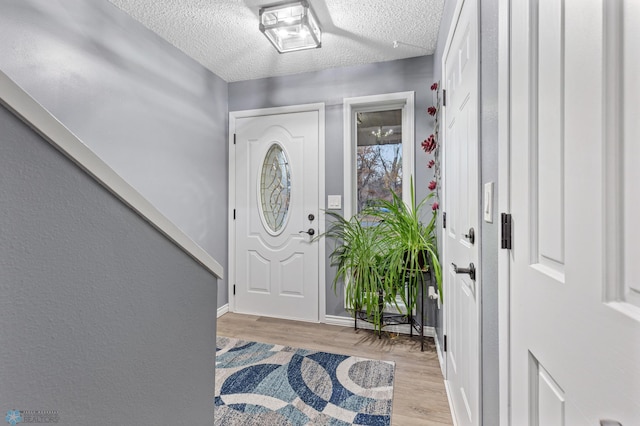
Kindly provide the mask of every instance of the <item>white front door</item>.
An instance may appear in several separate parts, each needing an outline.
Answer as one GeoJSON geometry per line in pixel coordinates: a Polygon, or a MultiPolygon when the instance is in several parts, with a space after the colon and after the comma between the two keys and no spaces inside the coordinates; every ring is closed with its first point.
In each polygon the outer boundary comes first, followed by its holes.
{"type": "Polygon", "coordinates": [[[463,4],[450,46],[444,56],[444,87],[446,91],[444,151],[444,211],[446,215],[446,227],[444,233],[443,277],[445,281],[444,298],[447,343],[446,354],[446,379],[456,420],[458,425],[480,425],[480,357],[479,353],[480,335],[479,311],[480,301],[479,248],[478,155],[478,74],[477,1],[467,0],[463,4]],[[475,276],[469,273],[460,273],[462,269],[475,269],[475,276]]]}
{"type": "Polygon", "coordinates": [[[235,120],[236,141],[235,148],[235,307],[236,312],[316,322],[319,321],[319,243],[311,240],[319,232],[319,111],[300,112],[240,118],[235,120]]]}
{"type": "Polygon", "coordinates": [[[614,420],[625,426],[640,425],[640,275],[635,270],[640,260],[640,168],[640,79],[640,3],[636,0],[524,0],[511,3],[510,196],[513,230],[510,270],[510,324],[511,424],[542,426],[569,425],[600,425],[602,420],[614,420]]]}

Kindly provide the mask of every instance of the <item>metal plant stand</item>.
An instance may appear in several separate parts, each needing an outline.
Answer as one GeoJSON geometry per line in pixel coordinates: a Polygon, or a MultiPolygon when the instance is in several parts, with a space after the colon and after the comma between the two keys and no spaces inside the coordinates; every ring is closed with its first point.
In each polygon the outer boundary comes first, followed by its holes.
{"type": "MultiPolygon", "coordinates": [[[[422,279],[419,280],[419,299],[416,308],[419,309],[419,316],[415,315],[410,311],[404,314],[400,313],[383,312],[385,304],[384,305],[383,295],[379,293],[378,311],[381,318],[381,326],[377,334],[381,338],[381,332],[384,327],[388,326],[410,324],[410,337],[413,337],[414,329],[420,337],[421,343],[421,351],[424,351],[424,328],[426,288],[431,281],[430,269],[422,273],[422,279]]],[[[358,330],[358,320],[364,321],[368,323],[375,323],[373,315],[368,315],[366,311],[356,310],[354,317],[354,329],[358,330]]],[[[411,297],[412,293],[410,290],[408,293],[408,303],[410,307],[413,303],[411,297]]]]}

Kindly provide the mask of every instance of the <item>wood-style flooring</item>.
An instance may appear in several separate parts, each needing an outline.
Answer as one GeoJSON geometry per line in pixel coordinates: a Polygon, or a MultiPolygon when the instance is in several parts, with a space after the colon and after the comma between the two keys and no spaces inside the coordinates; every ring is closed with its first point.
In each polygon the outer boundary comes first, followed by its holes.
{"type": "Polygon", "coordinates": [[[435,347],[431,338],[423,353],[420,350],[420,344],[417,338],[411,339],[407,336],[393,333],[383,333],[382,340],[370,330],[355,330],[351,327],[345,327],[285,320],[265,317],[228,313],[218,318],[217,335],[323,351],[367,358],[388,360],[396,363],[392,420],[393,425],[409,426],[416,425],[430,426],[453,425],[447,397],[435,347]]]}

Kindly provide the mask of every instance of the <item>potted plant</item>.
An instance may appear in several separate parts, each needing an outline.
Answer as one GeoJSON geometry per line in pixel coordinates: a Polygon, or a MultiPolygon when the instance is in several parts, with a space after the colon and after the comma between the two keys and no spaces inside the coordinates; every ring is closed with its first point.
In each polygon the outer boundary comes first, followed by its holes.
{"type": "Polygon", "coordinates": [[[415,307],[418,292],[424,279],[424,273],[429,272],[433,275],[441,298],[442,298],[442,279],[436,240],[436,222],[437,212],[433,211],[429,221],[426,225],[421,222],[422,209],[435,194],[431,193],[416,205],[412,181],[409,189],[411,195],[409,204],[405,203],[398,195],[392,192],[392,201],[380,200],[376,203],[377,208],[368,213],[374,216],[380,221],[379,231],[385,240],[386,255],[383,281],[385,293],[399,295],[409,312],[415,307]]]}
{"type": "Polygon", "coordinates": [[[351,307],[351,311],[354,316],[360,311],[364,311],[371,319],[378,332],[382,323],[381,319],[382,310],[379,305],[383,287],[383,266],[382,259],[385,252],[384,247],[384,241],[380,234],[380,228],[376,226],[369,226],[362,218],[362,214],[356,215],[347,220],[335,212],[327,211],[326,213],[332,219],[323,235],[335,241],[336,245],[329,257],[331,261],[331,265],[336,267],[336,275],[333,282],[334,291],[337,293],[338,284],[344,281],[347,306],[351,307]]]}
{"type": "Polygon", "coordinates": [[[326,212],[332,219],[326,231],[323,235],[336,241],[336,246],[330,256],[331,264],[337,268],[333,284],[335,292],[341,281],[345,283],[346,300],[355,318],[360,311],[373,323],[376,330],[380,332],[383,322],[383,310],[386,305],[393,304],[400,311],[397,301],[398,295],[406,307],[406,315],[414,309],[425,272],[429,269],[436,281],[441,298],[441,269],[439,264],[435,233],[436,219],[435,210],[427,226],[421,222],[421,209],[434,194],[431,194],[416,206],[411,182],[411,200],[409,206],[394,192],[392,201],[377,200],[348,220],[334,212],[326,212]]]}

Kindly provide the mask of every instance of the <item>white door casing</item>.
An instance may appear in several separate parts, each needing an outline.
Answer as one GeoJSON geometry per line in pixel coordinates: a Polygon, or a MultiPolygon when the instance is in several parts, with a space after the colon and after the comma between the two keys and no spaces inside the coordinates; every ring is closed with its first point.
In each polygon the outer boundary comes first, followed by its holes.
{"type": "Polygon", "coordinates": [[[607,418],[628,425],[638,424],[640,413],[640,307],[637,300],[638,275],[634,273],[640,254],[637,242],[640,237],[640,175],[638,171],[640,128],[637,120],[640,113],[640,63],[639,38],[640,4],[634,0],[530,0],[511,3],[509,129],[509,200],[514,236],[509,265],[509,376],[510,424],[540,426],[596,424],[607,418]]]}
{"type": "Polygon", "coordinates": [[[414,147],[415,123],[415,95],[414,91],[402,92],[347,98],[343,99],[344,151],[344,217],[349,218],[357,212],[356,164],[357,136],[357,122],[356,113],[363,112],[380,111],[398,109],[402,109],[402,141],[403,145],[402,158],[403,181],[402,192],[405,203],[409,201],[410,177],[415,175],[414,147]]]}
{"type": "Polygon", "coordinates": [[[243,313],[316,322],[324,320],[325,307],[324,280],[324,247],[303,231],[313,230],[315,236],[324,231],[324,221],[320,209],[324,196],[323,172],[324,168],[324,104],[298,106],[230,113],[230,133],[236,137],[230,140],[230,191],[230,266],[230,310],[243,313]],[[278,168],[265,161],[267,154],[281,151],[278,168]],[[286,213],[274,220],[269,211],[273,208],[286,213]],[[287,192],[291,196],[287,205],[287,192]]]}
{"type": "Polygon", "coordinates": [[[443,259],[445,331],[447,337],[446,362],[446,382],[452,406],[452,412],[458,425],[477,425],[481,423],[480,364],[480,343],[481,339],[480,318],[480,269],[479,254],[480,238],[479,213],[478,122],[479,118],[478,77],[478,25],[477,4],[476,0],[466,0],[460,5],[458,18],[443,57],[443,88],[446,92],[446,105],[444,109],[444,134],[443,143],[444,165],[444,211],[446,215],[446,227],[443,231],[443,259]],[[470,274],[457,273],[453,263],[459,268],[470,268],[470,263],[476,267],[474,280],[470,274]],[[469,237],[471,227],[474,231],[474,241],[469,237]]]}
{"type": "MultiPolygon", "coordinates": [[[[344,197],[343,214],[345,218],[351,218],[357,211],[357,148],[357,114],[361,112],[368,112],[394,110],[402,110],[402,198],[408,205],[411,199],[410,194],[411,180],[415,174],[415,147],[413,142],[415,134],[415,92],[408,91],[348,98],[343,99],[344,151],[344,197]]],[[[404,312],[406,308],[399,295],[395,304],[389,302],[384,309],[388,312],[404,312]]],[[[391,325],[386,328],[394,332],[405,332],[411,328],[406,325],[391,325]]],[[[344,309],[351,309],[347,302],[346,292],[343,292],[344,309]]],[[[426,333],[430,330],[426,326],[422,332],[426,333]]]]}

